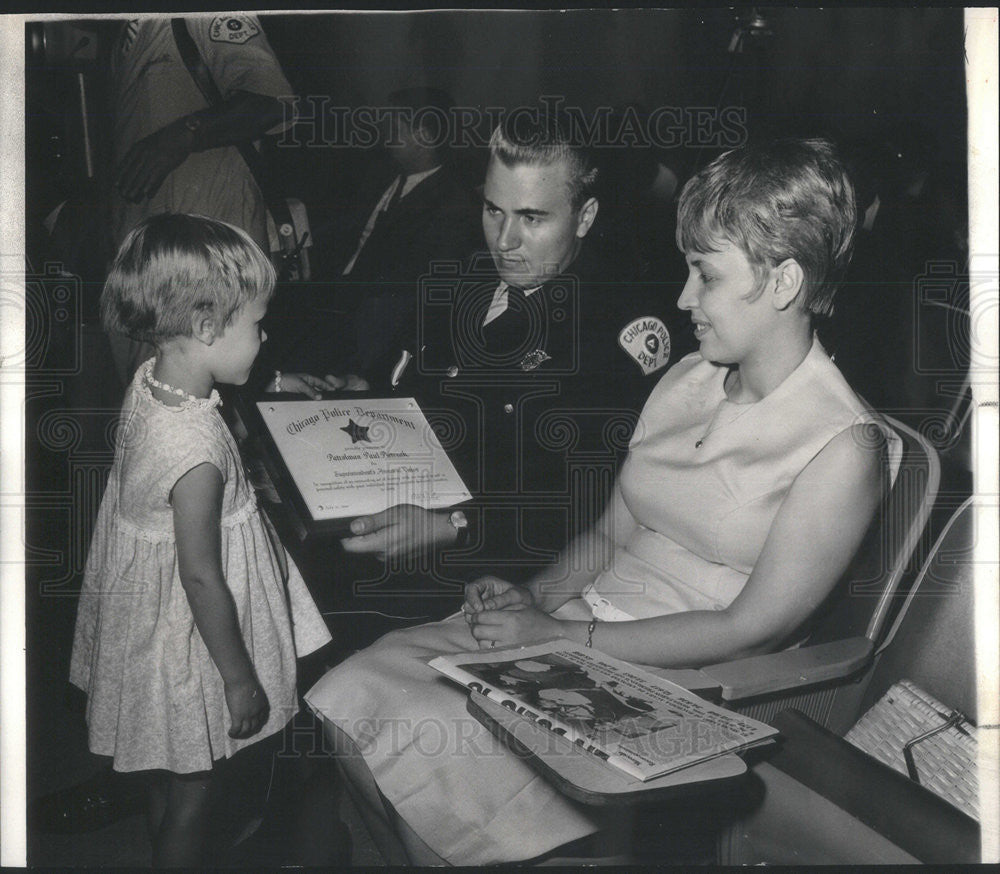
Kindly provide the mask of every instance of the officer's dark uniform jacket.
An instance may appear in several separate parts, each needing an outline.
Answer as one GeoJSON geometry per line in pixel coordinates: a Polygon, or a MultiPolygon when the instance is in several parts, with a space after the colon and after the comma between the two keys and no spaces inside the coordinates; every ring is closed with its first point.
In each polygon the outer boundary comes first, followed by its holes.
{"type": "Polygon", "coordinates": [[[484,327],[483,323],[499,281],[489,253],[477,254],[464,268],[441,266],[421,282],[418,316],[397,352],[377,365],[372,387],[375,392],[416,398],[476,500],[463,506],[471,522],[471,540],[465,549],[448,557],[457,577],[489,572],[511,579],[524,578],[552,559],[570,536],[599,516],[649,390],[672,363],[695,346],[687,320],[675,307],[680,284],[651,285],[606,279],[614,274],[583,250],[568,269],[528,296],[511,287],[506,311],[484,327]]]}

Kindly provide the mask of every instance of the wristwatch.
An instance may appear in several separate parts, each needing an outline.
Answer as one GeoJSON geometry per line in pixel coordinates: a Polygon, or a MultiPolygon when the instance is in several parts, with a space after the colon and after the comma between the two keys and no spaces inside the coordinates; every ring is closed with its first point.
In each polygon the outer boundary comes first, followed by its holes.
{"type": "Polygon", "coordinates": [[[457,530],[457,535],[456,546],[463,547],[468,543],[470,533],[468,520],[464,512],[457,510],[450,513],[448,517],[448,522],[457,530]]]}

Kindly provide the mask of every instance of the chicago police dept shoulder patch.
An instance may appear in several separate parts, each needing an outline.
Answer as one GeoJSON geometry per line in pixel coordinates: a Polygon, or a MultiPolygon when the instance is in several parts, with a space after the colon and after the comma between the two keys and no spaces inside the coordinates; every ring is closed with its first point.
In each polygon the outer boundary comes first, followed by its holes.
{"type": "Polygon", "coordinates": [[[670,358],[671,344],[669,332],[661,320],[652,316],[645,316],[628,323],[619,334],[619,345],[638,365],[646,376],[666,366],[670,358]]]}
{"type": "Polygon", "coordinates": [[[210,39],[215,42],[235,44],[242,44],[254,37],[260,32],[259,26],[246,16],[218,16],[213,19],[209,29],[210,39]]]}

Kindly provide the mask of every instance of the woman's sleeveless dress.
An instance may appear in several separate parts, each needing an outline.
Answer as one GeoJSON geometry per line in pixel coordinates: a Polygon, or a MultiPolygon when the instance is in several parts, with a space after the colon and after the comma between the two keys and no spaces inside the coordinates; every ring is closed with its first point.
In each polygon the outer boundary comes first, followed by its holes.
{"type": "MultiPolygon", "coordinates": [[[[631,533],[585,595],[564,605],[555,615],[566,618],[630,619],[697,609],[723,609],[737,596],[757,560],[777,510],[796,476],[833,437],[855,424],[870,422],[890,439],[893,466],[899,457],[898,438],[882,426],[849,387],[816,340],[804,361],[776,390],[757,403],[739,406],[726,400],[723,383],[727,370],[692,354],[678,362],[656,386],[645,407],[620,478],[621,490],[631,533]]],[[[381,790],[405,821],[433,851],[455,865],[478,865],[532,858],[598,829],[593,810],[567,800],[525,762],[512,755],[465,711],[466,693],[425,664],[434,655],[478,649],[463,618],[459,617],[391,633],[327,673],[306,696],[307,703],[354,739],[381,790]]]]}

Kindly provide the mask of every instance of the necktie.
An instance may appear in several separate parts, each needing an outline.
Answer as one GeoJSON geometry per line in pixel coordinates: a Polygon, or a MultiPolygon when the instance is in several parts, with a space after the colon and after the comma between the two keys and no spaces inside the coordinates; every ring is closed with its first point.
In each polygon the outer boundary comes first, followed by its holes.
{"type": "Polygon", "coordinates": [[[481,326],[485,327],[512,308],[523,309],[528,297],[538,291],[541,286],[526,290],[510,286],[502,279],[498,284],[481,326]]]}
{"type": "Polygon", "coordinates": [[[343,271],[343,275],[349,275],[353,269],[356,262],[380,218],[397,204],[401,198],[405,180],[403,176],[398,176],[392,185],[387,189],[373,211],[361,235],[355,252],[343,271]]]}
{"type": "Polygon", "coordinates": [[[524,290],[509,286],[505,290],[503,310],[498,310],[494,316],[484,323],[484,337],[487,350],[494,355],[499,355],[503,358],[518,351],[530,333],[533,320],[528,312],[529,307],[524,290]]]}
{"type": "Polygon", "coordinates": [[[489,306],[483,322],[483,327],[488,325],[506,311],[508,304],[508,296],[509,287],[507,283],[501,280],[494,292],[494,295],[489,306]]]}
{"type": "Polygon", "coordinates": [[[405,184],[405,177],[399,176],[394,190],[387,204],[380,212],[379,217],[389,213],[397,206],[401,199],[405,184]]]}

